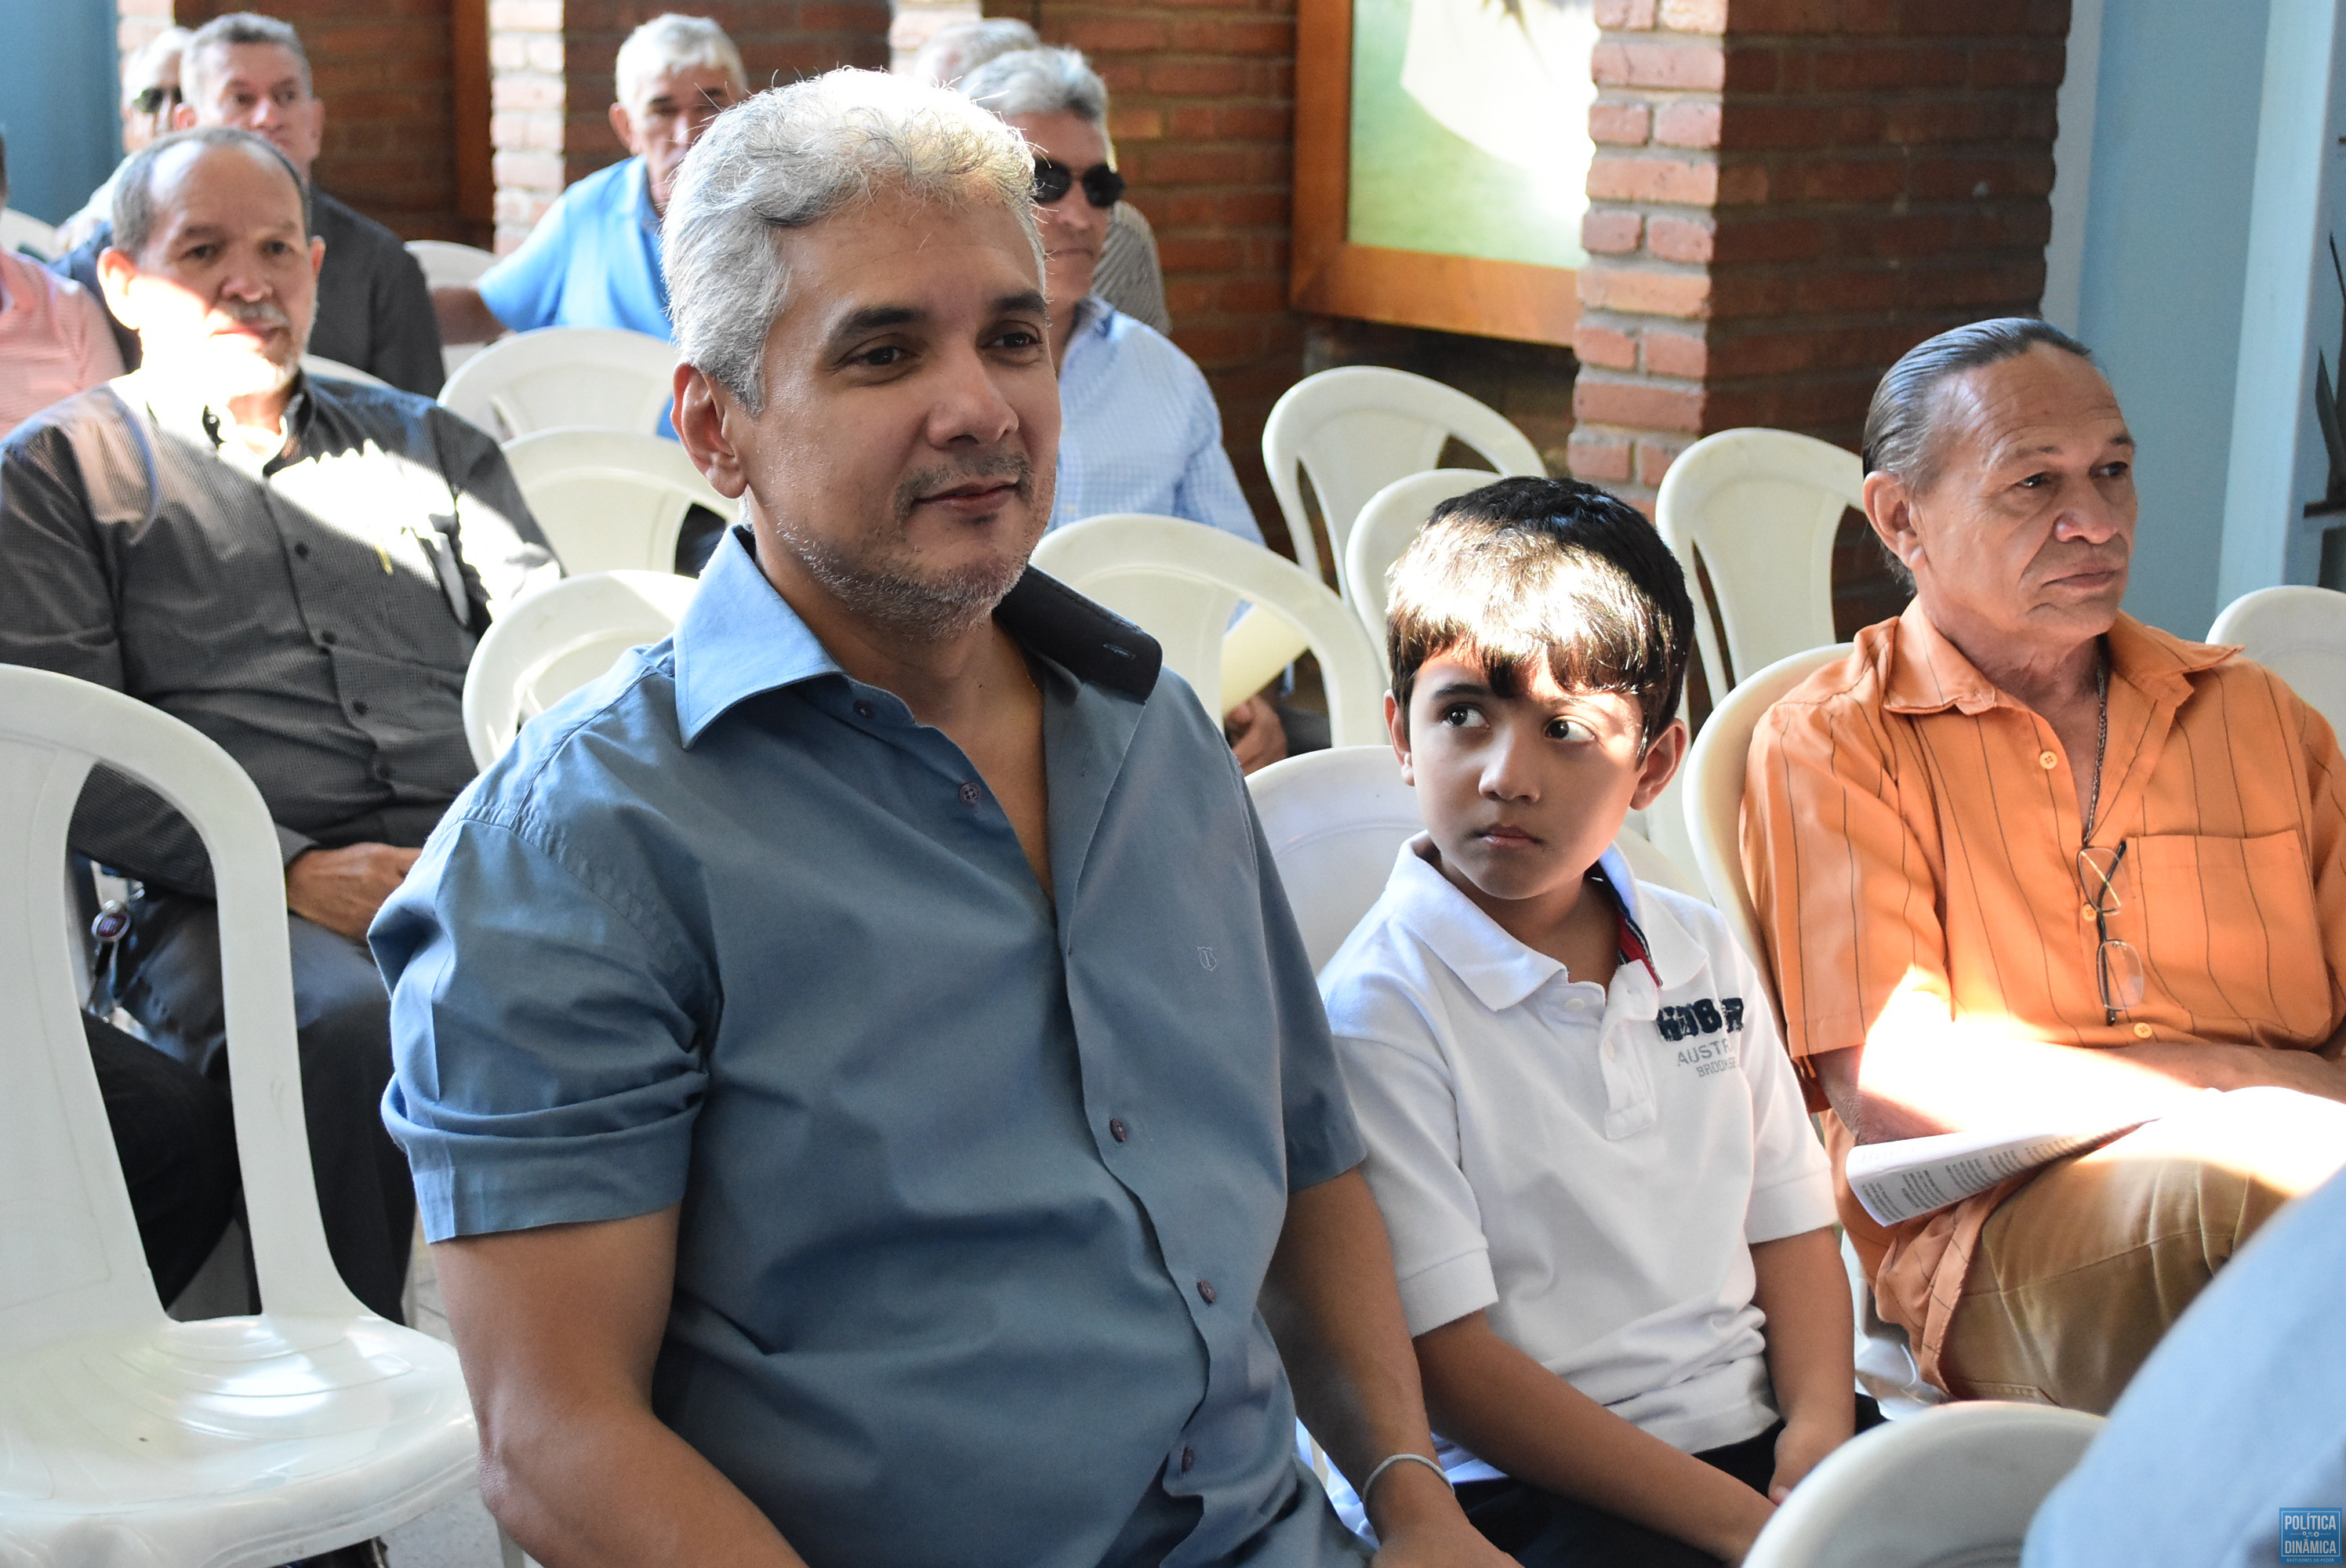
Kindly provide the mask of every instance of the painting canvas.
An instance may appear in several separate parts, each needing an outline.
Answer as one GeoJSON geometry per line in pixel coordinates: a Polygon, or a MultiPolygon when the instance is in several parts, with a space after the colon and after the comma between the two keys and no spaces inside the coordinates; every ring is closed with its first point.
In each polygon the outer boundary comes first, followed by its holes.
{"type": "Polygon", "coordinates": [[[1578,240],[1591,155],[1586,117],[1596,93],[1588,63],[1596,35],[1590,0],[1353,0],[1348,241],[1354,244],[1576,269],[1586,260],[1578,240]]]}

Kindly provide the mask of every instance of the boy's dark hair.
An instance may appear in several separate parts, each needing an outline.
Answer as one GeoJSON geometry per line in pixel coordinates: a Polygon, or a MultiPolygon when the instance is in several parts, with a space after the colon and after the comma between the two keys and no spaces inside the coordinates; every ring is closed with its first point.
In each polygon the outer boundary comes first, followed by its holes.
{"type": "Polygon", "coordinates": [[[1569,689],[1614,691],[1639,699],[1645,747],[1677,718],[1695,622],[1683,572],[1651,523],[1634,508],[1596,487],[1569,480],[1510,476],[1436,506],[1425,528],[1391,568],[1388,640],[1393,694],[1405,721],[1418,671],[1429,658],[1453,653],[1482,665],[1494,693],[1513,697],[1525,663],[1543,657],[1559,685],[1569,689]]]}

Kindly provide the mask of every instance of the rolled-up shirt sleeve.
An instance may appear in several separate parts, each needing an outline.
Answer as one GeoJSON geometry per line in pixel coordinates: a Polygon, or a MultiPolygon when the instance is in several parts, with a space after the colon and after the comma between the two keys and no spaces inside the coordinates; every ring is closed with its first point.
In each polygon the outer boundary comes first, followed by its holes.
{"type": "Polygon", "coordinates": [[[702,1092],[711,988],[698,962],[616,883],[510,824],[472,818],[445,823],[373,924],[369,939],[391,990],[394,1074],[383,1099],[384,1122],[410,1158],[427,1239],[631,1217],[681,1202],[702,1092]]]}

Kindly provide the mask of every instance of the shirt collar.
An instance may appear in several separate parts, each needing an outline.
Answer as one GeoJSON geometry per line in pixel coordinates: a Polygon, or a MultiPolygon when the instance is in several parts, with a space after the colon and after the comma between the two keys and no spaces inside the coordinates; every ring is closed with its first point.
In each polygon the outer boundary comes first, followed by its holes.
{"type": "MultiPolygon", "coordinates": [[[[1517,1005],[1566,970],[1562,962],[1523,943],[1502,928],[1423,856],[1431,838],[1421,832],[1401,849],[1388,892],[1395,916],[1452,971],[1484,1006],[1496,1013],[1517,1005]]],[[[1644,946],[1661,990],[1692,980],[1707,959],[1702,948],[1665,907],[1641,899],[1635,877],[1617,846],[1608,848],[1596,864],[1644,946]]],[[[1620,971],[1646,979],[1646,966],[1632,962],[1620,971]]]]}
{"type": "MultiPolygon", "coordinates": [[[[681,739],[688,748],[713,721],[750,697],[827,676],[847,674],[759,568],[748,529],[737,527],[720,544],[700,577],[700,586],[674,636],[676,703],[681,739]]],[[[1140,702],[1153,691],[1162,660],[1159,647],[1146,633],[1031,567],[994,611],[996,621],[1024,646],[1063,667],[1073,676],[1140,702]]]]}
{"type": "MultiPolygon", "coordinates": [[[[1917,716],[1953,708],[1974,716],[1997,705],[2018,706],[2015,700],[1993,685],[1961,651],[1930,622],[1917,599],[1909,603],[1882,649],[1884,707],[1889,711],[1917,716]]],[[[2188,677],[2225,662],[2239,649],[2188,642],[2119,613],[2107,636],[2113,676],[2153,697],[2180,697],[2188,692],[2188,677]]]]}
{"type": "MultiPolygon", "coordinates": [[[[128,399],[144,404],[159,430],[192,443],[202,441],[215,454],[243,448],[228,449],[227,439],[235,421],[224,402],[215,403],[182,380],[143,368],[121,377],[117,384],[128,399]]],[[[309,444],[307,436],[315,413],[315,403],[304,372],[297,369],[282,423],[290,440],[287,447],[265,461],[296,458],[309,444]]]]}
{"type": "Polygon", "coordinates": [[[638,227],[648,234],[658,236],[661,230],[661,219],[649,197],[648,166],[644,158],[639,155],[629,160],[626,178],[638,227]]]}

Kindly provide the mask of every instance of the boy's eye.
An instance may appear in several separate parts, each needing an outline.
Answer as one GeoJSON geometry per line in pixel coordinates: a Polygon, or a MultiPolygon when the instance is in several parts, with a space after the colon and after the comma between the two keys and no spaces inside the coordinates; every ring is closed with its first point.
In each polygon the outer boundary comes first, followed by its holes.
{"type": "Polygon", "coordinates": [[[1559,717],[1551,720],[1548,728],[1549,738],[1564,741],[1577,742],[1594,739],[1594,733],[1586,724],[1576,718],[1559,717]]]}
{"type": "Polygon", "coordinates": [[[1478,727],[1484,721],[1481,710],[1469,704],[1456,703],[1444,707],[1440,715],[1440,720],[1443,725],[1455,728],[1478,727]]]}

